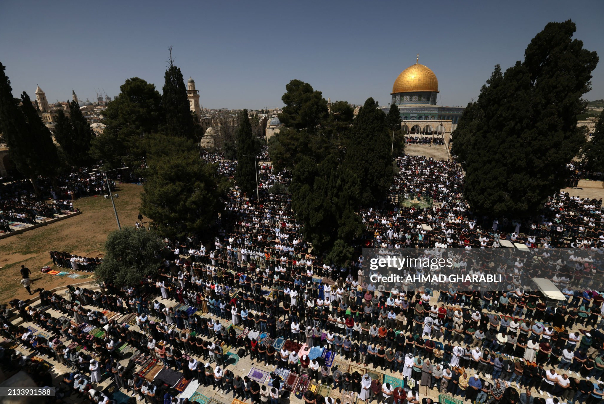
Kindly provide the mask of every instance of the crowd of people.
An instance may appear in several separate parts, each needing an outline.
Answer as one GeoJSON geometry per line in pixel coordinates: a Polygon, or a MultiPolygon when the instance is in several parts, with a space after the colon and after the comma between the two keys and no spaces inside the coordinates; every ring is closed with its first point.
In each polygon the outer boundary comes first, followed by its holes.
{"type": "MultiPolygon", "coordinates": [[[[103,173],[96,168],[90,169],[83,169],[59,176],[53,180],[41,177],[36,180],[36,190],[30,180],[17,180],[0,183],[0,231],[6,234],[14,230],[9,225],[16,223],[32,225],[54,218],[58,215],[76,212],[73,206],[73,200],[81,197],[106,193],[106,182],[103,173]]],[[[111,180],[111,186],[116,187],[111,180]]]]}
{"type": "Polygon", "coordinates": [[[71,269],[75,271],[79,271],[94,272],[101,263],[102,259],[98,257],[93,258],[89,257],[78,256],[71,254],[67,252],[51,251],[50,256],[52,260],[54,265],[63,268],[71,269]]]}
{"type": "Polygon", "coordinates": [[[420,136],[407,135],[405,138],[405,142],[408,144],[418,144],[441,145],[445,145],[444,137],[439,135],[435,136],[430,135],[420,136]]]}
{"type": "MultiPolygon", "coordinates": [[[[432,283],[405,287],[371,283],[363,274],[363,256],[347,266],[328,265],[315,255],[301,236],[301,225],[295,219],[289,194],[268,192],[277,184],[288,186],[290,174],[275,172],[267,163],[259,169],[260,202],[248,198],[235,186],[228,195],[220,233],[212,245],[201,245],[193,239],[169,242],[170,253],[157,277],[147,279],[136,288],[118,289],[107,283],[102,290],[71,289],[69,300],[53,292],[44,292],[40,310],[18,301],[12,304],[20,316],[52,333],[52,338],[45,341],[24,327],[14,327],[7,317],[0,317],[5,337],[15,339],[43,355],[74,366],[74,374],[64,376],[70,390],[85,397],[97,394],[98,377],[114,377],[116,384],[153,403],[175,395],[169,387],[145,382],[136,374],[142,362],[152,358],[209,388],[220,389],[240,399],[272,404],[300,391],[306,404],[345,402],[351,392],[366,401],[416,404],[423,398],[441,393],[482,404],[548,404],[584,402],[595,404],[604,396],[604,358],[602,325],[603,299],[586,274],[601,268],[599,260],[558,262],[554,273],[547,264],[549,247],[566,246],[588,251],[604,247],[604,227],[601,201],[581,199],[561,193],[549,199],[541,216],[521,222],[473,217],[462,195],[464,173],[455,163],[405,155],[397,159],[399,170],[390,193],[432,202],[428,208],[391,206],[359,212],[367,230],[357,247],[402,248],[458,247],[467,250],[496,247],[508,240],[540,253],[515,260],[515,269],[505,274],[508,288],[501,290],[457,287],[432,283]],[[559,278],[567,299],[555,306],[542,294],[516,278],[528,269],[559,278]],[[227,360],[225,346],[272,371],[270,387],[239,373],[227,360]],[[308,389],[299,391],[280,378],[281,368],[330,386],[338,397],[323,397],[308,389]],[[371,367],[404,381],[404,388],[371,376],[371,367]],[[119,365],[120,347],[126,344],[138,352],[127,365],[119,365]],[[313,348],[323,348],[337,357],[331,364],[327,357],[310,355],[313,348]],[[91,337],[89,327],[107,327],[103,337],[91,337]],[[74,343],[87,348],[76,353],[68,347],[74,343]],[[61,312],[64,318],[49,315],[49,310],[61,312]],[[120,313],[110,319],[104,312],[120,313]],[[284,345],[273,344],[281,338],[284,345]]],[[[231,176],[236,164],[208,154],[218,165],[219,173],[231,176]]],[[[62,262],[67,265],[66,256],[55,254],[62,262]]]]}

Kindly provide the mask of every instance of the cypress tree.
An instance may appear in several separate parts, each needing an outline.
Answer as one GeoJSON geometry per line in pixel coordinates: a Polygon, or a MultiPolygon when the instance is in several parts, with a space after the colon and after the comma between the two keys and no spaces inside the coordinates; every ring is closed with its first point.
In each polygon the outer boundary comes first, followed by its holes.
{"type": "Polygon", "coordinates": [[[192,140],[199,140],[195,138],[195,124],[194,119],[191,113],[185,85],[181,69],[174,65],[170,56],[170,65],[165,73],[165,83],[163,89],[162,102],[165,113],[165,122],[164,133],[169,136],[181,137],[192,140]]]}
{"type": "Polygon", "coordinates": [[[78,104],[74,101],[69,103],[70,116],[69,117],[61,110],[57,113],[55,129],[55,137],[62,149],[69,164],[75,166],[83,166],[91,163],[90,152],[91,144],[94,137],[94,133],[81,111],[78,104]]]}
{"type": "Polygon", "coordinates": [[[237,150],[237,162],[236,179],[238,184],[250,197],[256,187],[256,161],[255,157],[257,152],[256,143],[253,135],[251,123],[249,119],[247,109],[240,111],[236,138],[237,150]]]}
{"type": "Polygon", "coordinates": [[[477,214],[520,218],[538,214],[548,198],[565,186],[569,173],[567,166],[579,153],[585,142],[584,130],[577,127],[577,116],[584,111],[586,104],[580,97],[590,89],[591,72],[597,67],[598,55],[585,49],[581,41],[572,38],[576,28],[571,20],[561,23],[549,23],[528,45],[523,63],[519,61],[503,73],[498,65],[491,77],[482,88],[477,101],[468,105],[454,134],[453,154],[457,155],[466,173],[464,193],[473,212],[477,214]]]}

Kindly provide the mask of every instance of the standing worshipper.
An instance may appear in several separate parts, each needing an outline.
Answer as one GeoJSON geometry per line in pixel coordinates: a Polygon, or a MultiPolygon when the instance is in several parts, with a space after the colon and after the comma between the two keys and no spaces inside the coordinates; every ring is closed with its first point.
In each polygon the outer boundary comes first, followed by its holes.
{"type": "Polygon", "coordinates": [[[432,374],[433,368],[431,364],[429,359],[426,359],[422,366],[421,371],[421,375],[420,386],[425,386],[425,394],[427,397],[428,393],[428,389],[431,387],[432,381],[432,374]]]}
{"type": "Polygon", "coordinates": [[[371,385],[372,381],[371,377],[367,374],[364,374],[364,375],[361,381],[361,393],[360,391],[359,399],[366,401],[370,398],[371,390],[371,385]]]}
{"type": "Polygon", "coordinates": [[[91,377],[90,379],[91,383],[100,383],[101,377],[101,373],[98,362],[93,359],[91,359],[89,369],[91,373],[91,377]]]}

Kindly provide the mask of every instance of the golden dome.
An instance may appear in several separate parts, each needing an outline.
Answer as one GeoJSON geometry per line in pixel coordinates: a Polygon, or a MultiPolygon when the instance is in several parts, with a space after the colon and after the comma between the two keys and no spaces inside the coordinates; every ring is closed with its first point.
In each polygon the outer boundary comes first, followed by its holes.
{"type": "Polygon", "coordinates": [[[416,63],[401,72],[395,81],[393,87],[392,94],[410,92],[438,92],[438,81],[436,76],[432,70],[426,66],[418,63],[416,63]]]}

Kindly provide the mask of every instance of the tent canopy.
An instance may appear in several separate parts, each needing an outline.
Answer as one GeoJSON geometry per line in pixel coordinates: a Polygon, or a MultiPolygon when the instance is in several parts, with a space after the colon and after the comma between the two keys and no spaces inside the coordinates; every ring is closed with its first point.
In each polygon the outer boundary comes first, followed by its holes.
{"type": "Polygon", "coordinates": [[[533,281],[536,285],[538,289],[542,292],[544,296],[550,299],[562,301],[566,300],[566,296],[559,290],[551,280],[544,278],[533,278],[533,281]]]}

